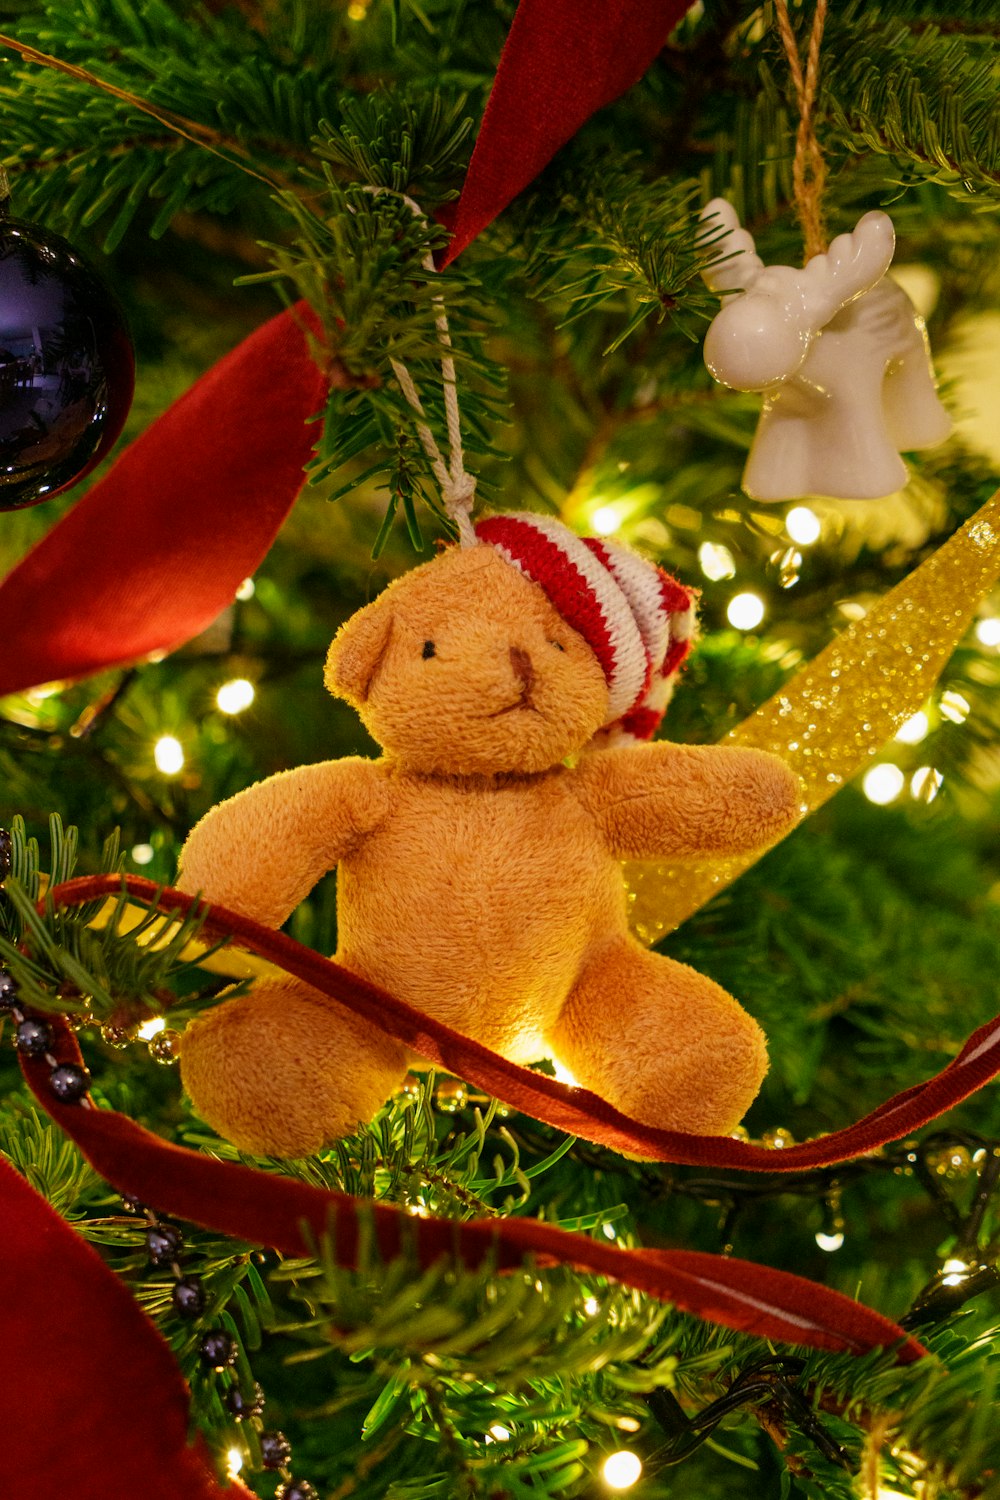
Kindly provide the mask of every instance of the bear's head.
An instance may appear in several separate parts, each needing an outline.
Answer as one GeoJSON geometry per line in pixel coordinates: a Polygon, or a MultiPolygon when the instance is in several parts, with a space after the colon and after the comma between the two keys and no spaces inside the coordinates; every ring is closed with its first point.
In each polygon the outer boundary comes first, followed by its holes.
{"type": "Polygon", "coordinates": [[[405,768],[425,774],[466,776],[542,772],[583,747],[606,721],[610,693],[605,674],[589,644],[557,611],[541,588],[489,546],[450,549],[392,583],[375,601],[352,616],[339,631],[329,650],[325,680],[330,692],[351,702],[374,739],[405,768]]]}

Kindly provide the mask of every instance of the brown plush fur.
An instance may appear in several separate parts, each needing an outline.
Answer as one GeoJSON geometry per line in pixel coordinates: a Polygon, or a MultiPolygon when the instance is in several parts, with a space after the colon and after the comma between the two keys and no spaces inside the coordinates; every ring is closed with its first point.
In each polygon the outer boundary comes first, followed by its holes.
{"type": "MultiPolygon", "coordinates": [[[[542,592],[488,547],[449,551],[399,580],[343,626],[329,651],[327,684],[352,703],[386,752],[380,760],[347,759],[281,773],[213,809],[194,830],[183,852],[181,885],[270,925],[279,926],[322,874],[339,865],[337,960],[347,968],[518,1063],[554,1056],[584,1085],[648,1124],[708,1134],[732,1130],[755,1095],[766,1067],[763,1034],[738,1003],[703,975],[644,950],[629,936],[619,859],[740,852],[768,843],[795,823],[799,798],[796,777],[776,758],[759,751],[657,744],[591,752],[567,766],[603,721],[608,694],[602,672],[587,643],[560,618],[542,592]]],[[[202,1117],[243,1149],[285,1156],[310,1152],[371,1116],[406,1072],[404,1049],[291,979],[224,1003],[188,1028],[182,1047],[183,1081],[202,1117]]]]}

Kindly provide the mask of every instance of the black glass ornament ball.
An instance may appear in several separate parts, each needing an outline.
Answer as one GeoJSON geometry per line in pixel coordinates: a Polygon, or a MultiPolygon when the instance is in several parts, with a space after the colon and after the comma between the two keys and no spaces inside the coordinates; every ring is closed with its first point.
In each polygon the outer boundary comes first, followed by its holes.
{"type": "Polygon", "coordinates": [[[199,1347],[199,1353],[202,1361],[211,1368],[221,1370],[235,1363],[238,1355],[238,1349],[235,1339],[223,1330],[210,1330],[203,1335],[199,1347]]]}
{"type": "Polygon", "coordinates": [[[152,1225],[147,1229],[145,1238],[147,1252],[150,1262],[155,1266],[167,1264],[177,1259],[183,1247],[183,1237],[179,1227],[166,1223],[152,1225]]]}
{"type": "Polygon", "coordinates": [[[16,1042],[17,1050],[25,1055],[34,1057],[43,1056],[49,1049],[54,1041],[51,1026],[39,1017],[27,1017],[18,1024],[16,1030],[16,1042]]]}
{"type": "Polygon", "coordinates": [[[72,486],[98,463],[119,435],[130,407],[134,385],[134,356],[123,313],[114,295],[95,271],[66,240],[44,228],[4,217],[0,206],[0,511],[34,505],[72,486]]]}
{"type": "Polygon", "coordinates": [[[171,1299],[175,1311],[182,1317],[195,1318],[200,1316],[205,1306],[205,1294],[201,1280],[198,1276],[192,1275],[177,1280],[172,1290],[171,1299]]]}
{"type": "Polygon", "coordinates": [[[18,986],[16,981],[10,973],[4,970],[0,970],[0,1010],[9,1010],[15,1008],[18,1002],[18,986]]]}
{"type": "Polygon", "coordinates": [[[318,1493],[315,1488],[309,1481],[294,1479],[279,1486],[275,1496],[275,1500],[319,1500],[318,1493]]]}
{"type": "Polygon", "coordinates": [[[11,834],[6,829],[0,828],[0,882],[11,872],[12,866],[13,847],[11,834]]]}
{"type": "Polygon", "coordinates": [[[271,1469],[280,1469],[286,1465],[291,1455],[291,1445],[283,1433],[279,1431],[265,1431],[260,1434],[260,1440],[261,1460],[264,1468],[271,1469]]]}
{"type": "Polygon", "coordinates": [[[265,1399],[263,1390],[259,1383],[255,1383],[254,1394],[249,1398],[245,1396],[238,1385],[232,1386],[226,1394],[225,1401],[230,1412],[237,1421],[243,1421],[260,1415],[265,1405],[265,1399]]]}
{"type": "Polygon", "coordinates": [[[55,1097],[63,1103],[78,1103],[86,1094],[90,1085],[90,1075],[86,1069],[71,1063],[58,1065],[49,1076],[49,1085],[55,1097]]]}

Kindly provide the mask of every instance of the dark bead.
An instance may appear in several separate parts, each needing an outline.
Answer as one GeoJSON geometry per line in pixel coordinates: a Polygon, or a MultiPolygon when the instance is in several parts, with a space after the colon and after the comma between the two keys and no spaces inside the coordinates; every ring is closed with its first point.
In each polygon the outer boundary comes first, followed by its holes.
{"type": "Polygon", "coordinates": [[[172,1291],[172,1303],[175,1310],[181,1317],[194,1318],[200,1316],[205,1306],[205,1294],[200,1277],[192,1275],[179,1279],[175,1284],[172,1291]]]}
{"type": "Polygon", "coordinates": [[[226,1394],[225,1401],[228,1409],[237,1421],[243,1421],[260,1415],[265,1405],[264,1393],[259,1383],[255,1383],[254,1393],[251,1399],[245,1396],[238,1385],[232,1386],[226,1394]]]}
{"type": "Polygon", "coordinates": [[[12,840],[10,833],[5,829],[0,828],[0,881],[6,878],[12,868],[12,857],[13,853],[12,840]]]}
{"type": "Polygon", "coordinates": [[[49,1086],[57,1098],[64,1103],[78,1103],[86,1094],[90,1085],[90,1075],[86,1069],[75,1064],[61,1064],[55,1068],[49,1077],[49,1086]]]}
{"type": "Polygon", "coordinates": [[[260,1433],[260,1444],[262,1463],[266,1469],[280,1469],[286,1465],[291,1456],[291,1444],[280,1430],[260,1433]]]}
{"type": "Polygon", "coordinates": [[[16,1030],[16,1045],[19,1052],[32,1057],[43,1056],[53,1045],[53,1035],[51,1027],[45,1020],[37,1017],[27,1017],[18,1024],[16,1030]]]}
{"type": "Polygon", "coordinates": [[[274,1500],[319,1500],[318,1492],[308,1480],[294,1479],[279,1486],[274,1500]]]}
{"type": "Polygon", "coordinates": [[[183,1246],[183,1237],[180,1229],[169,1223],[157,1223],[149,1226],[146,1232],[146,1247],[150,1262],[155,1266],[171,1263],[176,1260],[183,1246]]]}
{"type": "Polygon", "coordinates": [[[221,1370],[234,1364],[238,1356],[238,1347],[234,1338],[223,1330],[210,1330],[203,1335],[199,1347],[200,1359],[212,1369],[221,1370]]]}
{"type": "Polygon", "coordinates": [[[17,1004],[18,986],[13,976],[7,970],[0,970],[0,1009],[11,1009],[17,1004]]]}
{"type": "Polygon", "coordinates": [[[134,381],[134,360],[123,314],[109,289],[66,240],[38,226],[9,219],[0,221],[0,511],[35,504],[74,484],[100,460],[119,434],[129,408],[134,381]]]}

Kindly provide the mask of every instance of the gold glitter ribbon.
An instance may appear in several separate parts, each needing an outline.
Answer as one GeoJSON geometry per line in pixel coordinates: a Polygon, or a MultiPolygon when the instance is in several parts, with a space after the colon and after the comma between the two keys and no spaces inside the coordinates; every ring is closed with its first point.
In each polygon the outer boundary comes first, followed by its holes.
{"type": "MultiPolygon", "coordinates": [[[[726,737],[724,743],[770,750],[780,755],[803,778],[805,812],[813,812],[862,769],[909,717],[919,710],[972,621],[978,603],[1000,578],[1000,489],[958,531],[856,623],[849,626],[783,688],[726,737]]],[[[649,945],[668,933],[727,886],[766,851],[760,849],[749,855],[672,865],[634,862],[625,867],[631,902],[630,921],[639,939],[649,945]]]]}

